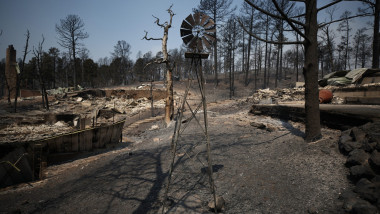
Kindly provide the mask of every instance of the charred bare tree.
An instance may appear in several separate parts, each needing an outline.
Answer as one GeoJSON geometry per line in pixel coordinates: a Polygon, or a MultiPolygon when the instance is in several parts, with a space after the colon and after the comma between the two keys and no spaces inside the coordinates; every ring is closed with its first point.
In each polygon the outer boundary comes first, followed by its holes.
{"type": "Polygon", "coordinates": [[[14,104],[14,112],[17,112],[17,99],[20,92],[20,84],[22,76],[24,72],[25,64],[26,57],[27,55],[30,51],[28,51],[28,47],[30,35],[30,33],[28,29],[25,35],[26,37],[26,43],[24,47],[24,53],[21,68],[20,67],[20,72],[17,76],[16,90],[16,94],[14,104]]]}
{"type": "Polygon", "coordinates": [[[362,68],[365,67],[365,63],[367,58],[370,54],[368,48],[369,50],[370,44],[368,44],[368,42],[370,40],[370,36],[368,36],[365,32],[368,30],[365,27],[363,28],[358,29],[354,37],[354,48],[355,54],[354,52],[355,60],[355,70],[359,64],[362,68]],[[359,62],[360,60],[361,62],[361,63],[359,62]]]}
{"type": "MultiPolygon", "coordinates": [[[[334,40],[335,36],[333,31],[331,30],[330,25],[331,24],[328,24],[321,28],[321,29],[323,33],[322,35],[322,39],[324,40],[326,44],[325,45],[327,48],[328,56],[329,72],[333,72],[335,71],[334,62],[334,57],[333,53],[334,47],[334,40]]],[[[326,11],[328,15],[329,19],[328,22],[332,22],[333,20],[333,14],[334,14],[336,10],[336,6],[329,8],[326,11]]]]}
{"type": "Polygon", "coordinates": [[[164,30],[164,34],[162,38],[148,38],[147,36],[148,32],[145,31],[145,35],[142,39],[149,40],[161,40],[162,42],[162,50],[163,56],[161,59],[157,59],[156,58],[155,63],[162,64],[162,63],[166,65],[166,89],[167,91],[165,109],[165,122],[168,126],[171,120],[172,120],[174,111],[173,90],[173,85],[172,72],[175,66],[174,63],[171,63],[168,52],[167,45],[169,31],[170,27],[171,29],[173,16],[175,15],[171,8],[172,8],[172,4],[167,11],[169,13],[170,17],[169,22],[167,21],[161,24],[159,18],[152,16],[157,20],[153,23],[155,23],[164,30]]]}
{"type": "Polygon", "coordinates": [[[82,86],[84,85],[85,81],[85,77],[84,62],[87,58],[88,60],[89,54],[89,50],[86,48],[81,48],[79,51],[79,57],[81,61],[81,82],[82,86]]]}
{"type": "Polygon", "coordinates": [[[39,42],[38,47],[37,49],[33,49],[33,53],[36,59],[36,67],[37,75],[40,85],[42,98],[43,106],[46,110],[49,110],[49,103],[45,85],[45,82],[43,74],[43,70],[42,66],[43,64],[42,60],[43,50],[43,44],[45,40],[45,39],[42,35],[42,40],[43,41],[39,42]]]}
{"type": "Polygon", "coordinates": [[[373,31],[372,40],[373,40],[372,47],[372,68],[379,68],[380,62],[379,64],[380,50],[380,37],[379,33],[380,27],[380,0],[359,0],[364,3],[363,4],[367,6],[366,8],[359,8],[359,12],[361,13],[368,14],[368,13],[374,17],[373,27],[373,31]]]}
{"type": "Polygon", "coordinates": [[[131,45],[125,41],[124,40],[118,41],[116,45],[114,47],[114,51],[111,55],[115,58],[113,59],[120,59],[120,63],[119,68],[123,81],[122,79],[122,84],[125,85],[127,84],[127,72],[128,66],[129,56],[131,52],[131,45]]]}
{"type": "Polygon", "coordinates": [[[342,22],[339,23],[339,26],[337,30],[343,33],[342,38],[341,36],[342,44],[343,48],[344,46],[344,68],[345,70],[350,69],[349,56],[350,48],[350,44],[349,40],[350,36],[350,31],[351,33],[352,28],[350,28],[349,17],[351,17],[351,12],[347,11],[345,11],[340,18],[342,19],[342,22]]]}
{"type": "MultiPolygon", "coordinates": [[[[231,3],[232,5],[232,0],[201,0],[199,5],[198,8],[199,11],[209,15],[213,20],[217,26],[229,15],[236,9],[234,8],[230,9],[231,3]]],[[[213,49],[214,53],[213,52],[214,62],[215,81],[215,83],[217,87],[219,82],[218,77],[218,48],[217,35],[218,27],[216,27],[215,38],[213,45],[213,49]]]]}
{"type": "Polygon", "coordinates": [[[76,75],[76,68],[75,64],[76,60],[76,55],[78,48],[82,45],[79,41],[88,38],[89,36],[86,31],[85,33],[84,30],[84,24],[82,20],[79,16],[75,15],[69,15],[64,19],[60,19],[60,25],[56,24],[55,29],[59,37],[58,42],[62,47],[68,49],[72,57],[73,80],[74,87],[76,90],[77,86],[76,75]]]}
{"type": "Polygon", "coordinates": [[[236,21],[234,16],[230,16],[232,17],[227,21],[227,23],[225,27],[222,31],[223,40],[225,44],[226,53],[227,53],[226,57],[226,61],[229,73],[229,86],[230,91],[229,96],[231,100],[234,95],[235,88],[234,83],[235,63],[235,49],[237,48],[236,43],[237,36],[236,29],[236,21]]]}
{"type": "MultiPolygon", "coordinates": [[[[243,70],[245,70],[245,86],[248,86],[249,82],[249,78],[248,76],[250,68],[250,60],[252,41],[252,36],[248,34],[248,39],[247,50],[246,64],[245,66],[243,62],[243,70]]],[[[246,19],[248,23],[248,28],[249,32],[253,33],[254,13],[255,11],[253,7],[251,7],[245,2],[243,3],[243,7],[242,9],[245,14],[247,14],[247,19],[246,19]]]]}
{"type": "Polygon", "coordinates": [[[49,54],[51,58],[52,56],[53,64],[52,78],[53,82],[53,88],[57,87],[56,86],[57,77],[56,79],[57,67],[57,61],[59,57],[59,49],[54,47],[51,47],[49,50],[49,54]]]}

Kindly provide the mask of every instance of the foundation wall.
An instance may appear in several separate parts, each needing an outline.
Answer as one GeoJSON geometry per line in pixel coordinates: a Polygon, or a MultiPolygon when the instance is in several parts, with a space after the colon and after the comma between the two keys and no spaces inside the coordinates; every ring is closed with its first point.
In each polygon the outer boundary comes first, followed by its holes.
{"type": "Polygon", "coordinates": [[[40,178],[43,173],[44,168],[48,165],[70,160],[79,156],[81,152],[93,151],[100,148],[104,148],[109,144],[114,144],[120,142],[123,128],[125,121],[125,120],[110,125],[82,130],[76,132],[65,134],[50,138],[34,142],[18,143],[6,144],[0,145],[0,149],[10,151],[9,153],[0,159],[0,188],[20,183],[34,180],[40,178]],[[15,167],[12,166],[13,163],[15,167]]]}

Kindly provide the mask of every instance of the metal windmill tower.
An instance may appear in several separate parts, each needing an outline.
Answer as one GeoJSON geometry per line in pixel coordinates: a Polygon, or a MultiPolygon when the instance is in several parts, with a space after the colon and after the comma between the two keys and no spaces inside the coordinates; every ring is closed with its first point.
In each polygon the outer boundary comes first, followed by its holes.
{"type": "MultiPolygon", "coordinates": [[[[185,53],[185,58],[191,59],[191,71],[196,77],[197,83],[201,97],[198,107],[193,110],[188,102],[189,91],[192,81],[191,75],[189,75],[184,96],[180,107],[177,112],[177,118],[171,144],[172,152],[172,161],[170,166],[168,180],[165,193],[165,200],[167,199],[171,183],[175,160],[179,142],[182,134],[191,120],[195,119],[203,133],[203,141],[197,141],[202,143],[206,142],[207,152],[207,170],[211,192],[213,196],[214,204],[216,206],[216,198],[215,187],[213,177],[211,157],[211,148],[208,130],[207,105],[205,91],[205,79],[202,70],[202,59],[207,59],[209,55],[207,52],[210,48],[215,39],[215,34],[216,30],[214,21],[208,16],[202,13],[195,13],[188,16],[183,20],[180,31],[183,41],[191,51],[185,53]],[[192,114],[184,120],[187,124],[182,127],[184,117],[184,113],[187,109],[192,114]],[[199,120],[197,116],[198,111],[203,107],[203,121],[199,120]]],[[[162,211],[164,214],[165,202],[162,211]]]]}

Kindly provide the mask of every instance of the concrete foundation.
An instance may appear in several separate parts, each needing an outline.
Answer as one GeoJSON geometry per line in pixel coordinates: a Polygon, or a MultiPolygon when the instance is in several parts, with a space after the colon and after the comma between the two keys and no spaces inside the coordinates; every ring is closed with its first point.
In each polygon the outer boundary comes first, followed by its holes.
{"type": "MultiPolygon", "coordinates": [[[[362,125],[366,123],[380,120],[380,106],[356,105],[342,105],[320,104],[320,112],[321,124],[334,129],[345,130],[353,127],[362,125]]],[[[260,104],[256,105],[253,105],[249,113],[267,115],[274,117],[280,118],[286,120],[299,121],[304,122],[305,118],[305,112],[304,105],[300,104],[271,104],[265,105],[260,104]]]]}
{"type": "Polygon", "coordinates": [[[77,158],[81,153],[93,151],[97,149],[104,148],[109,145],[121,142],[122,132],[125,120],[113,124],[99,127],[86,129],[32,142],[16,143],[18,142],[0,144],[0,150],[3,155],[0,159],[0,188],[24,182],[26,182],[38,179],[43,175],[43,171],[46,166],[77,158]]]}
{"type": "Polygon", "coordinates": [[[332,90],[332,91],[334,95],[344,99],[346,104],[363,104],[380,105],[380,89],[379,85],[369,85],[367,86],[345,87],[332,90]]]}

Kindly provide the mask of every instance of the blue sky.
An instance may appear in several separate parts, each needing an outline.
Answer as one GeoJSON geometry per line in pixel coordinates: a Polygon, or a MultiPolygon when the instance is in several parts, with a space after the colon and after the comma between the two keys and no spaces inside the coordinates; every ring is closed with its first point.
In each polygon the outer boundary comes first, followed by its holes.
{"type": "Polygon", "coordinates": [[[0,41],[0,59],[5,58],[5,51],[9,44],[13,44],[17,52],[17,58],[22,57],[22,50],[25,44],[25,33],[28,28],[31,34],[30,43],[30,48],[36,47],[44,34],[45,40],[44,46],[45,51],[54,46],[63,51],[57,42],[57,35],[55,31],[55,25],[69,14],[75,14],[82,18],[85,25],[85,29],[88,33],[90,37],[83,41],[85,45],[90,51],[90,57],[96,61],[101,57],[109,56],[118,40],[124,40],[132,46],[132,56],[133,60],[140,49],[143,54],[151,50],[154,54],[161,49],[161,42],[141,40],[144,35],[144,30],[149,32],[148,36],[157,37],[162,37],[163,32],[161,28],[154,24],[155,19],[151,16],[154,15],[164,21],[169,20],[169,15],[166,10],[173,4],[172,10],[175,14],[173,21],[174,23],[169,32],[168,48],[180,47],[182,41],[179,34],[181,21],[189,15],[193,8],[197,6],[198,1],[171,0],[114,0],[110,1],[100,0],[0,0],[0,27],[3,31],[0,41]]]}
{"type": "MultiPolygon", "coordinates": [[[[4,33],[0,37],[0,59],[5,58],[5,52],[8,45],[13,44],[17,52],[17,58],[21,58],[23,48],[25,44],[25,33],[28,28],[31,34],[29,49],[36,47],[44,34],[45,42],[43,47],[46,51],[51,47],[58,47],[61,51],[66,51],[57,44],[57,35],[55,31],[55,25],[69,14],[75,14],[82,18],[85,25],[85,30],[90,35],[83,42],[90,52],[90,57],[96,61],[101,57],[110,57],[114,45],[120,40],[124,40],[130,44],[132,48],[131,58],[134,60],[139,50],[143,53],[150,51],[154,54],[161,49],[161,41],[152,41],[140,40],[144,35],[144,30],[148,31],[150,37],[162,37],[163,31],[154,22],[155,20],[152,15],[159,17],[161,21],[169,20],[169,16],[166,10],[173,4],[173,10],[175,14],[173,21],[173,25],[169,32],[168,49],[179,48],[182,42],[179,32],[181,23],[184,18],[192,12],[192,8],[198,7],[199,0],[191,1],[179,0],[77,0],[0,0],[0,30],[2,29],[4,33]]],[[[347,9],[355,13],[360,3],[341,3],[337,6],[341,9],[337,13],[337,18],[343,9],[347,9]]],[[[366,21],[362,20],[355,20],[353,24],[359,26],[364,26],[366,21]]],[[[240,5],[244,0],[233,0],[234,4],[240,5]]],[[[318,5],[325,4],[329,0],[321,0],[318,5]]],[[[28,59],[33,55],[29,52],[28,59]]]]}

